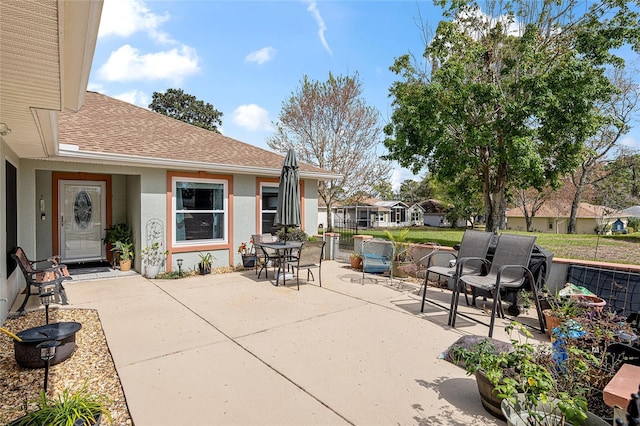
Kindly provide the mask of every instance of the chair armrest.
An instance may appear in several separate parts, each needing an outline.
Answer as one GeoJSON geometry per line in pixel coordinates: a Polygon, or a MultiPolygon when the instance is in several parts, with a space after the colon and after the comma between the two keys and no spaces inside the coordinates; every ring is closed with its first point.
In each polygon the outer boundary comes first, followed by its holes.
{"type": "Polygon", "coordinates": [[[463,274],[465,264],[470,261],[479,261],[483,263],[487,268],[490,268],[491,262],[485,258],[479,257],[465,257],[457,260],[456,265],[456,274],[460,277],[464,275],[478,275],[476,274],[463,274]]]}
{"type": "MultiPolygon", "coordinates": [[[[516,269],[520,269],[524,271],[523,278],[525,273],[526,274],[533,286],[535,281],[534,280],[533,275],[529,268],[521,265],[504,265],[499,268],[497,275],[496,282],[500,287],[502,275],[505,270],[516,269]]],[[[503,286],[508,287],[518,287],[522,284],[522,280],[519,280],[520,282],[516,284],[505,283],[503,286]]]]}

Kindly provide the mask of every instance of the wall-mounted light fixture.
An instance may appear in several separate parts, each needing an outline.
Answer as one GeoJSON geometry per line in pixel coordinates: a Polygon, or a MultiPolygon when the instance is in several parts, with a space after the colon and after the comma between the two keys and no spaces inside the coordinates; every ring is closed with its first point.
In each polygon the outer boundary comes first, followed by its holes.
{"type": "Polygon", "coordinates": [[[43,196],[44,195],[41,195],[40,200],[40,210],[41,220],[45,220],[46,218],[45,202],[43,196]]]}
{"type": "Polygon", "coordinates": [[[11,132],[11,130],[6,123],[2,122],[0,122],[0,136],[6,136],[10,134],[11,132]]]}

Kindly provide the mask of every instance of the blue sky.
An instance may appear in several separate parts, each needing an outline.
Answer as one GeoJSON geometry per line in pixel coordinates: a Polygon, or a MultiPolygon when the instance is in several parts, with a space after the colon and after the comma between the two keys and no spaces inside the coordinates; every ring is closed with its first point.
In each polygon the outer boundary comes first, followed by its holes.
{"type": "MultiPolygon", "coordinates": [[[[277,121],[283,103],[299,86],[304,74],[313,80],[326,81],[329,71],[339,76],[359,73],[365,100],[380,111],[383,126],[390,119],[391,111],[388,89],[397,78],[389,69],[396,57],[406,53],[421,55],[424,43],[420,22],[434,29],[441,18],[441,10],[433,6],[433,1],[398,0],[392,1],[319,1],[295,0],[281,1],[161,0],[105,0],[89,85],[89,89],[144,107],[150,103],[153,92],[163,92],[170,88],[179,88],[223,112],[221,132],[227,136],[267,149],[265,138],[271,134],[272,122],[277,121]]],[[[402,180],[414,177],[409,171],[397,168],[391,180],[396,190],[402,180]]],[[[640,132],[637,126],[623,143],[640,149],[640,132]]]]}

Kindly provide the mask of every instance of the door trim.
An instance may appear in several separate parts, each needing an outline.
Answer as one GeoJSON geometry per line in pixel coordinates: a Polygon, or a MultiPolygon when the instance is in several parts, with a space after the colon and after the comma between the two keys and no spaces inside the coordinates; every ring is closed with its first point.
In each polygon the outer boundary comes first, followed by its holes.
{"type": "Polygon", "coordinates": [[[52,172],[52,212],[55,212],[52,219],[52,253],[55,255],[60,255],[59,250],[59,243],[60,239],[59,230],[59,181],[64,180],[95,181],[101,181],[106,183],[106,221],[105,228],[111,227],[112,221],[112,210],[111,206],[112,188],[111,175],[103,174],[94,174],[82,172],[52,172]]]}

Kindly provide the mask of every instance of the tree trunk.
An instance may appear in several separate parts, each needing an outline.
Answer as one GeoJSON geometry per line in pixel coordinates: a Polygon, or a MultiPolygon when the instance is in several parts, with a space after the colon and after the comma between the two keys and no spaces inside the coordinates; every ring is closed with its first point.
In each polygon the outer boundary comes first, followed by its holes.
{"type": "Polygon", "coordinates": [[[327,206],[327,213],[326,211],[327,217],[327,227],[326,231],[328,232],[332,232],[332,227],[333,225],[332,220],[331,207],[329,206],[327,206]]]}
{"type": "Polygon", "coordinates": [[[577,211],[581,198],[582,192],[583,194],[586,179],[588,174],[587,170],[583,165],[582,171],[577,181],[573,180],[576,190],[574,197],[572,201],[571,209],[567,226],[567,234],[576,234],[576,221],[577,211]]]}
{"type": "Polygon", "coordinates": [[[486,211],[486,231],[496,233],[500,228],[500,226],[503,215],[501,211],[502,201],[504,197],[502,191],[501,191],[487,195],[488,201],[486,211]]]}
{"type": "Polygon", "coordinates": [[[533,217],[530,216],[526,210],[525,211],[525,216],[526,228],[527,232],[533,232],[532,229],[532,225],[533,217]]]}

